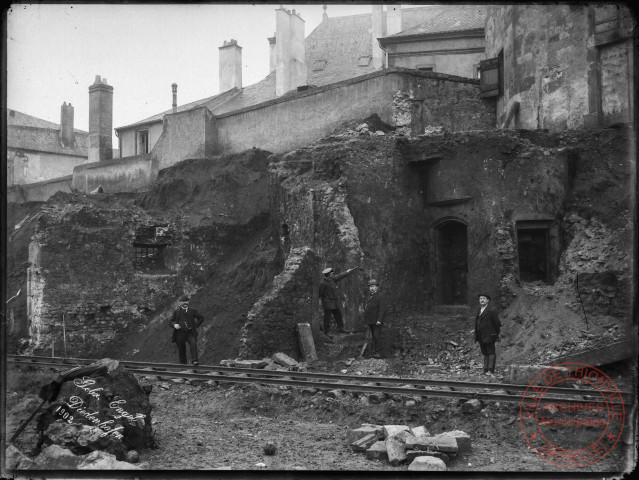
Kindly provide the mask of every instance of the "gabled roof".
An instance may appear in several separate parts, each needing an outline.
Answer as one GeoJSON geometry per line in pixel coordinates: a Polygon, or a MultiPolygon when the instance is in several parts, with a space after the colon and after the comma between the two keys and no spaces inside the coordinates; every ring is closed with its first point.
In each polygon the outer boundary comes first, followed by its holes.
{"type": "Polygon", "coordinates": [[[406,29],[394,35],[387,37],[387,39],[398,38],[416,35],[425,35],[441,33],[451,33],[471,30],[484,29],[485,23],[487,5],[452,5],[437,14],[428,18],[423,22],[411,28],[406,29]]]}
{"type": "MultiPolygon", "coordinates": [[[[374,72],[372,61],[372,13],[357,15],[327,18],[305,38],[306,55],[305,60],[308,74],[306,83],[313,86],[323,86],[374,72]],[[318,68],[323,63],[323,69],[318,68]]],[[[239,89],[233,89],[217,95],[183,105],[177,108],[178,113],[198,107],[205,106],[214,114],[221,114],[241,109],[277,98],[275,92],[275,72],[273,71],[262,80],[254,84],[239,89]]],[[[420,28],[425,25],[433,25],[440,29],[457,28],[458,15],[466,16],[464,8],[470,9],[469,19],[464,18],[461,24],[465,29],[467,25],[480,25],[483,29],[485,14],[480,17],[475,11],[479,12],[482,6],[465,6],[434,5],[402,9],[402,25],[404,30],[400,34],[420,28]],[[455,15],[443,15],[452,8],[456,9],[455,15]]],[[[172,108],[163,112],[126,126],[116,128],[116,130],[162,121],[164,115],[172,113],[172,108]]],[[[383,15],[383,32],[385,36],[386,14],[384,10],[383,15]]],[[[330,6],[328,10],[330,16],[330,6]]]]}
{"type": "Polygon", "coordinates": [[[53,153],[76,156],[88,157],[88,147],[87,143],[89,134],[85,131],[74,129],[75,135],[74,145],[70,147],[63,146],[60,140],[60,125],[26,114],[8,108],[7,123],[7,147],[9,148],[48,153],[53,153]]]}
{"type": "Polygon", "coordinates": [[[88,149],[87,142],[89,133],[76,131],[74,144],[71,148],[63,146],[60,140],[60,130],[40,127],[9,125],[7,129],[7,148],[26,150],[37,152],[62,154],[75,156],[88,157],[88,149]]]}

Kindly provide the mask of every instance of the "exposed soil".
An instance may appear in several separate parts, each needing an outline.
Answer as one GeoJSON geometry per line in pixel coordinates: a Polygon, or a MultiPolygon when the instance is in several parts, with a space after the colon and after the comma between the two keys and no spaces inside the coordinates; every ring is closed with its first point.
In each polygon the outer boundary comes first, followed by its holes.
{"type": "MultiPolygon", "coordinates": [[[[151,383],[153,387],[150,397],[153,407],[153,422],[159,449],[141,452],[141,467],[150,470],[344,470],[367,471],[380,470],[405,471],[407,466],[392,467],[388,463],[368,460],[363,453],[354,453],[346,442],[347,431],[364,423],[423,425],[433,434],[458,429],[467,432],[472,440],[472,450],[451,461],[448,467],[450,471],[523,471],[566,472],[565,468],[553,465],[543,460],[528,447],[521,432],[518,404],[489,402],[479,414],[461,414],[459,400],[425,399],[412,406],[406,406],[404,398],[396,397],[380,404],[370,404],[363,398],[351,393],[338,400],[327,397],[321,393],[309,396],[286,387],[222,384],[215,386],[160,381],[151,383]],[[262,449],[268,441],[277,447],[275,455],[267,456],[262,449]]],[[[20,422],[40,403],[33,393],[24,394],[15,385],[26,385],[29,392],[33,392],[37,385],[44,383],[51,372],[36,371],[31,367],[19,371],[13,367],[9,371],[8,418],[8,432],[12,433],[20,422]]],[[[612,453],[596,464],[581,468],[578,472],[619,472],[627,469],[633,447],[620,442],[612,453]]],[[[392,375],[393,360],[355,360],[347,369],[348,373],[360,372],[372,375],[392,375]]],[[[465,373],[429,373],[419,377],[475,381],[487,381],[475,366],[465,373]]],[[[37,441],[33,422],[15,444],[27,454],[37,441]]],[[[627,387],[627,369],[622,364],[607,368],[607,373],[622,389],[627,387]]],[[[330,371],[345,367],[341,364],[320,363],[314,369],[330,371]]],[[[142,385],[150,382],[141,378],[142,385]]]]}

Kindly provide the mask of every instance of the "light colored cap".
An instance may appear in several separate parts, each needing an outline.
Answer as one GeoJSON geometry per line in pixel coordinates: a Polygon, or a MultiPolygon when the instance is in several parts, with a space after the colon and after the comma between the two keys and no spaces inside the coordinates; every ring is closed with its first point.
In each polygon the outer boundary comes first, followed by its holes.
{"type": "Polygon", "coordinates": [[[326,275],[332,272],[333,270],[333,269],[329,267],[329,268],[324,269],[322,272],[323,275],[326,275]]]}

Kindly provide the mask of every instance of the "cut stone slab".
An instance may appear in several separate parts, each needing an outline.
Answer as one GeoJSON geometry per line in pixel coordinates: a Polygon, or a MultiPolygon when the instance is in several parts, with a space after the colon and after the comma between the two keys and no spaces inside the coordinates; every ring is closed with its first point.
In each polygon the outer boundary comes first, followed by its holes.
{"type": "Polygon", "coordinates": [[[429,456],[422,456],[415,458],[408,468],[409,471],[446,471],[447,469],[446,465],[443,460],[435,457],[429,456]]]}
{"type": "Polygon", "coordinates": [[[398,466],[406,461],[406,449],[404,444],[396,438],[392,436],[386,437],[385,444],[389,463],[393,466],[398,466]]]}
{"type": "Polygon", "coordinates": [[[480,400],[476,399],[472,399],[462,404],[461,409],[463,413],[467,413],[472,414],[477,413],[483,408],[483,404],[480,400]]]}
{"type": "Polygon", "coordinates": [[[422,456],[432,456],[443,460],[447,466],[451,459],[447,454],[441,452],[413,450],[406,450],[406,457],[407,457],[406,461],[410,463],[416,458],[422,456]]]}
{"type": "Polygon", "coordinates": [[[410,437],[414,437],[413,433],[412,433],[408,431],[402,431],[392,436],[401,442],[405,444],[408,438],[410,437]]]}
{"type": "Polygon", "coordinates": [[[411,432],[411,428],[405,425],[384,425],[383,428],[383,438],[385,439],[389,437],[389,436],[393,436],[399,434],[399,433],[404,431],[411,432]]]}
{"type": "Polygon", "coordinates": [[[278,364],[287,368],[289,368],[298,364],[296,360],[284,353],[278,352],[272,356],[273,361],[278,364]]]}
{"type": "Polygon", "coordinates": [[[364,427],[364,426],[359,428],[351,430],[347,434],[347,443],[351,444],[356,441],[368,435],[373,434],[376,438],[380,438],[381,427],[371,426],[364,427]]]}
{"type": "Polygon", "coordinates": [[[508,372],[508,379],[509,383],[527,385],[531,383],[540,373],[544,372],[543,376],[538,377],[536,383],[539,384],[544,384],[544,376],[548,376],[550,383],[554,383],[553,377],[556,378],[569,378],[569,373],[567,367],[554,367],[547,365],[511,365],[508,372]]]}
{"type": "Polygon", "coordinates": [[[232,363],[232,366],[237,367],[243,368],[262,369],[268,365],[268,361],[262,360],[237,360],[232,363]]]}
{"type": "Polygon", "coordinates": [[[417,437],[420,436],[431,436],[430,432],[427,430],[425,426],[419,426],[415,427],[412,427],[411,430],[412,434],[417,437]]]}
{"type": "Polygon", "coordinates": [[[374,444],[378,441],[377,434],[371,433],[355,441],[350,444],[353,450],[357,452],[364,452],[370,448],[374,444]]]}
{"type": "Polygon", "coordinates": [[[388,461],[388,456],[386,448],[386,445],[384,441],[376,441],[370,448],[366,450],[366,458],[370,460],[381,460],[388,461]]]}
{"type": "Polygon", "coordinates": [[[408,438],[406,442],[406,450],[421,450],[438,451],[446,453],[457,453],[458,447],[456,439],[453,437],[439,435],[428,437],[424,436],[408,438]]]}
{"type": "Polygon", "coordinates": [[[470,436],[466,432],[459,430],[455,430],[453,431],[445,432],[440,435],[452,437],[456,439],[458,448],[458,452],[467,452],[471,450],[472,444],[470,436]]]}

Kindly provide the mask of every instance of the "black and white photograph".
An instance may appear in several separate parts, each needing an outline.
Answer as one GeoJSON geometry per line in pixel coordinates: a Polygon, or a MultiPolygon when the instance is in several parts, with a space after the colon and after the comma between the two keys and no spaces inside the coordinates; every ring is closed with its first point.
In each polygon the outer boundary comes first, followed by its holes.
{"type": "Polygon", "coordinates": [[[622,478],[636,470],[638,351],[636,103],[639,41],[636,10],[628,2],[562,2],[536,3],[104,3],[10,3],[3,8],[2,223],[1,477],[18,480],[60,478],[416,478],[622,478]]]}

